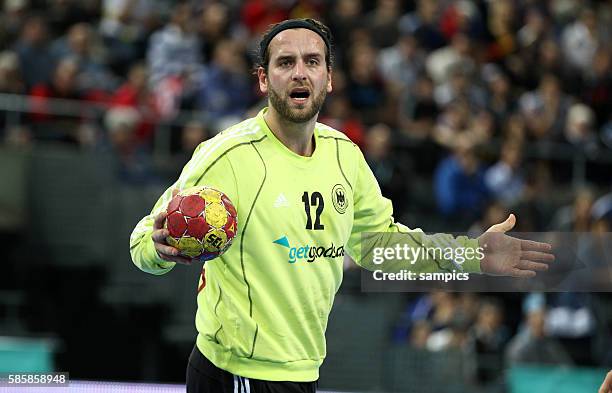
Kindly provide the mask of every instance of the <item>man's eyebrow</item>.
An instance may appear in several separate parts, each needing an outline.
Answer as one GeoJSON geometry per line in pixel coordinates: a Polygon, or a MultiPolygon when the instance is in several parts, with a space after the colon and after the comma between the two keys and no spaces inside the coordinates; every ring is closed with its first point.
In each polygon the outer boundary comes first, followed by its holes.
{"type": "MultiPolygon", "coordinates": [[[[317,52],[313,52],[311,53],[307,53],[302,56],[305,58],[321,58],[324,56],[323,55],[317,52]]],[[[288,55],[283,55],[279,56],[276,60],[278,62],[285,60],[292,60],[296,58],[296,55],[292,55],[286,54],[288,55]]]]}
{"type": "Polygon", "coordinates": [[[276,62],[280,62],[286,60],[291,60],[295,59],[295,55],[280,55],[276,60],[276,62]]]}

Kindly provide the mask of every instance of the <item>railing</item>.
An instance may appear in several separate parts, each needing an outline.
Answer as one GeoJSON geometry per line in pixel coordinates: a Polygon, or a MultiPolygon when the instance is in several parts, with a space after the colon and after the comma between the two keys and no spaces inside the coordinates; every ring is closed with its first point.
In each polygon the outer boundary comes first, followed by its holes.
{"type": "MultiPolygon", "coordinates": [[[[110,103],[104,102],[51,98],[12,94],[0,93],[0,112],[5,118],[5,128],[16,127],[33,124],[32,119],[20,115],[48,115],[74,117],[75,124],[81,122],[100,123],[107,110],[113,107],[110,103]]],[[[178,111],[176,115],[166,119],[161,119],[154,124],[155,129],[153,143],[154,147],[153,154],[156,158],[164,159],[170,155],[171,135],[171,128],[185,125],[190,121],[195,119],[205,122],[209,119],[204,111],[178,111]]]]}
{"type": "MultiPolygon", "coordinates": [[[[20,126],[24,123],[31,124],[21,114],[39,114],[72,117],[77,121],[99,122],[107,110],[112,106],[108,103],[52,98],[42,98],[32,96],[0,93],[0,114],[5,115],[5,127],[20,126]]],[[[588,153],[572,145],[558,142],[531,142],[526,144],[524,152],[525,159],[546,159],[571,163],[572,169],[572,186],[577,186],[585,183],[587,176],[587,164],[592,163],[603,165],[612,165],[612,150],[604,147],[598,150],[588,153]]],[[[211,118],[203,111],[179,111],[173,116],[159,121],[154,124],[154,147],[153,154],[156,159],[166,159],[171,153],[171,128],[183,126],[188,122],[195,119],[205,122],[211,118]]],[[[419,148],[419,142],[398,141],[399,147],[408,149],[419,148]]],[[[486,148],[491,152],[498,152],[502,141],[495,138],[486,148]]]]}

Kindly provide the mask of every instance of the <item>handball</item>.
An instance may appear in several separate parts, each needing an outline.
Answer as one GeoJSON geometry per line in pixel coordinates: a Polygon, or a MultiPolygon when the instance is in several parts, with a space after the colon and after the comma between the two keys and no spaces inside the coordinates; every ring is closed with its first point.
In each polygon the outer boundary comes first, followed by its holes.
{"type": "Polygon", "coordinates": [[[180,192],[172,198],[166,209],[167,215],[165,225],[169,232],[166,242],[171,246],[179,250],[180,256],[206,261],[220,256],[230,247],[237,232],[237,215],[235,207],[225,194],[210,187],[201,186],[187,189],[180,192]]]}

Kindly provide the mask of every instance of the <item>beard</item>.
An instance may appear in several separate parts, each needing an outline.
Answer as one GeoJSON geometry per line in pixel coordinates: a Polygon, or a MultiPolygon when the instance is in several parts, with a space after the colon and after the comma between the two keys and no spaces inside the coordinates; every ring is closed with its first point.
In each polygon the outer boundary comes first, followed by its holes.
{"type": "Polygon", "coordinates": [[[281,117],[292,123],[304,123],[309,121],[318,114],[322,107],[326,97],[327,92],[324,88],[318,95],[312,96],[312,104],[308,107],[301,109],[292,108],[289,103],[289,98],[288,96],[284,99],[270,86],[268,95],[271,106],[279,113],[281,117]]]}

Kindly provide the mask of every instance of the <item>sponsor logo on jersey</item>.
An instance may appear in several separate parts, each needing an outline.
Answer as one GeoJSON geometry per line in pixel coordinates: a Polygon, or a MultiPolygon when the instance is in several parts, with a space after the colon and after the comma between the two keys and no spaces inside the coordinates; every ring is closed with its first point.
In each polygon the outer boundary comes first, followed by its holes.
{"type": "Polygon", "coordinates": [[[334,208],[338,213],[343,214],[347,211],[348,203],[347,194],[345,188],[340,184],[336,184],[332,189],[331,195],[334,208]]]}
{"type": "Polygon", "coordinates": [[[287,207],[289,206],[289,203],[284,193],[280,193],[276,199],[273,205],[274,208],[287,207]]]}
{"type": "Polygon", "coordinates": [[[333,243],[329,246],[306,245],[294,247],[291,246],[287,236],[284,236],[272,242],[288,249],[288,263],[295,263],[299,260],[304,260],[310,263],[314,262],[317,258],[336,258],[344,256],[344,247],[340,246],[336,247],[333,243]]]}

